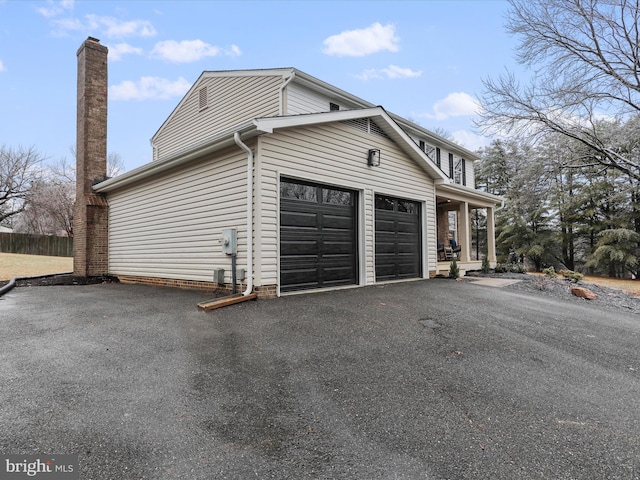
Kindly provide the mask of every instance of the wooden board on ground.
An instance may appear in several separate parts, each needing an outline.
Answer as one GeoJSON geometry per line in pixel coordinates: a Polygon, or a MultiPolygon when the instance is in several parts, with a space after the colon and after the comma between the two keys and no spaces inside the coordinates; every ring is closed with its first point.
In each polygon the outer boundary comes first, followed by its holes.
{"type": "Polygon", "coordinates": [[[238,294],[219,298],[210,300],[203,302],[197,304],[198,308],[207,311],[219,308],[250,300],[253,300],[257,298],[257,293],[252,293],[245,296],[238,294]]]}

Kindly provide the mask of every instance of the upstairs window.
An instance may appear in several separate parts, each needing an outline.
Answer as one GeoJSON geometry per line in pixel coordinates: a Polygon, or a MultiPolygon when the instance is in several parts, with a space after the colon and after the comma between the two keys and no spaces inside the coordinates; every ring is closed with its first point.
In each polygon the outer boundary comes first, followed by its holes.
{"type": "Polygon", "coordinates": [[[435,157],[437,157],[436,153],[439,149],[428,144],[425,141],[421,140],[419,142],[419,146],[422,151],[426,154],[431,161],[436,162],[437,158],[435,157]]]}
{"type": "Polygon", "coordinates": [[[340,106],[338,104],[330,102],[329,107],[330,107],[329,110],[332,111],[338,111],[340,110],[340,106]]]}
{"type": "Polygon", "coordinates": [[[453,156],[453,177],[454,183],[464,185],[466,186],[466,173],[465,160],[462,158],[457,156],[453,156]]]}

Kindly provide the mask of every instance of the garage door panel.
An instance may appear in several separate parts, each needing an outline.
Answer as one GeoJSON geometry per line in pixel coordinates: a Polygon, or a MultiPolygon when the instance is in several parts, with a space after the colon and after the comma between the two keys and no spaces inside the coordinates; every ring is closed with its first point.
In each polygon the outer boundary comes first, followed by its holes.
{"type": "Polygon", "coordinates": [[[376,218],[375,225],[376,232],[382,233],[384,232],[388,232],[393,233],[395,230],[395,223],[393,220],[389,220],[381,219],[376,218]]]}
{"type": "Polygon", "coordinates": [[[396,267],[395,263],[379,263],[377,258],[376,261],[376,276],[379,278],[392,277],[396,275],[396,267]]]}
{"type": "Polygon", "coordinates": [[[281,211],[281,227],[290,227],[299,228],[304,227],[315,228],[317,221],[317,213],[299,212],[292,209],[288,211],[281,211]]]}
{"type": "Polygon", "coordinates": [[[376,195],[375,202],[376,207],[375,216],[376,280],[386,280],[421,277],[422,263],[420,203],[408,200],[376,195]]]}
{"type": "Polygon", "coordinates": [[[317,269],[315,259],[296,258],[281,264],[281,282],[285,282],[289,285],[305,285],[315,282],[317,269]]]}
{"type": "Polygon", "coordinates": [[[396,231],[400,234],[409,234],[413,236],[419,233],[420,225],[414,222],[410,223],[403,221],[397,221],[397,227],[396,231]]]}
{"type": "Polygon", "coordinates": [[[376,256],[387,254],[394,255],[396,251],[396,246],[395,242],[391,241],[385,242],[378,242],[377,240],[376,245],[376,256]]]}
{"type": "Polygon", "coordinates": [[[293,242],[281,241],[281,254],[287,256],[302,256],[306,255],[315,257],[315,253],[318,249],[318,241],[297,241],[293,242]]]}
{"type": "Polygon", "coordinates": [[[281,291],[290,291],[352,284],[357,283],[356,198],[355,192],[322,185],[283,179],[281,183],[280,217],[281,221],[280,236],[280,281],[281,291]]]}
{"type": "Polygon", "coordinates": [[[397,252],[398,256],[407,255],[411,256],[411,258],[415,258],[415,252],[416,254],[415,247],[416,249],[415,243],[406,243],[398,242],[397,245],[397,252]]]}
{"type": "MultiPolygon", "coordinates": [[[[345,267],[325,267],[323,274],[324,274],[323,281],[326,285],[327,282],[337,283],[335,282],[344,282],[354,273],[351,268],[345,267]]],[[[343,284],[348,284],[347,282],[343,284]]]]}
{"type": "Polygon", "coordinates": [[[328,242],[324,241],[324,252],[322,258],[326,259],[333,255],[338,255],[342,254],[341,256],[347,255],[351,257],[353,246],[352,242],[328,242]]]}

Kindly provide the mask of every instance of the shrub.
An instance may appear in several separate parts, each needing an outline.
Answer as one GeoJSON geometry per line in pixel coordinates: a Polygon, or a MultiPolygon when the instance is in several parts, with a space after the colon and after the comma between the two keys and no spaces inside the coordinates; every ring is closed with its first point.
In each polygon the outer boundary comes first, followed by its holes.
{"type": "Polygon", "coordinates": [[[584,275],[578,272],[576,272],[569,270],[564,269],[559,272],[565,279],[572,281],[576,283],[580,281],[584,278],[584,275]]]}
{"type": "Polygon", "coordinates": [[[488,258],[486,257],[485,257],[482,262],[481,271],[482,273],[486,273],[485,274],[490,272],[490,263],[488,258]]]}
{"type": "Polygon", "coordinates": [[[498,263],[500,264],[497,264],[494,270],[497,273],[504,273],[508,272],[508,269],[507,264],[502,263],[498,263]]]}
{"type": "Polygon", "coordinates": [[[494,270],[497,273],[526,273],[527,271],[523,263],[517,262],[511,262],[503,264],[497,264],[494,270]]]}
{"type": "Polygon", "coordinates": [[[515,273],[519,273],[523,274],[527,272],[527,270],[524,265],[523,263],[518,262],[513,264],[512,263],[512,267],[511,271],[515,273]]]}
{"type": "Polygon", "coordinates": [[[459,267],[455,258],[451,261],[449,272],[449,278],[457,279],[460,275],[460,272],[459,267]]]}
{"type": "Polygon", "coordinates": [[[542,273],[546,276],[550,278],[555,278],[557,277],[557,273],[555,272],[555,268],[552,266],[549,267],[544,269],[543,268],[542,273]]]}

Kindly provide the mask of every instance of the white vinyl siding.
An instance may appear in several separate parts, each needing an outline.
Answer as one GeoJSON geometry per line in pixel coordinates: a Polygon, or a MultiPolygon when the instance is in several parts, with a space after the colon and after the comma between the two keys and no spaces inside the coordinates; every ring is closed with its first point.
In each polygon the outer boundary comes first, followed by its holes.
{"type": "Polygon", "coordinates": [[[466,185],[467,187],[475,189],[476,188],[475,181],[475,176],[474,169],[475,163],[472,161],[465,159],[466,177],[466,185]]]}
{"type": "Polygon", "coordinates": [[[161,160],[192,148],[218,133],[252,118],[277,115],[279,107],[279,89],[282,83],[282,76],[257,76],[209,77],[205,76],[183,101],[154,138],[154,148],[158,153],[156,160],[161,160]],[[206,109],[200,108],[204,100],[200,95],[203,88],[206,88],[206,109]]]}
{"type": "MultiPolygon", "coordinates": [[[[360,192],[360,199],[364,204],[364,220],[365,232],[358,232],[364,243],[364,252],[359,252],[360,262],[365,262],[365,276],[367,285],[375,282],[374,255],[374,197],[375,193],[405,198],[422,202],[426,209],[426,227],[423,238],[429,238],[428,265],[435,265],[436,259],[435,233],[436,229],[435,196],[433,180],[391,140],[382,136],[369,134],[359,129],[340,123],[334,123],[318,126],[285,130],[266,136],[260,137],[258,149],[260,157],[261,181],[259,188],[261,212],[257,214],[261,220],[262,238],[278,239],[278,199],[278,175],[348,188],[360,192]],[[367,167],[367,153],[370,148],[379,148],[381,152],[381,167],[367,167]]],[[[261,245],[260,268],[262,272],[261,283],[265,285],[277,284],[278,246],[276,241],[269,245],[261,245]]],[[[423,266],[424,274],[429,274],[426,262],[423,266]]]]}
{"type": "Polygon", "coordinates": [[[340,106],[340,110],[346,110],[358,107],[354,104],[339,100],[329,96],[321,94],[298,84],[293,82],[286,88],[286,101],[287,107],[285,111],[288,115],[327,112],[330,111],[330,103],[334,103],[340,106]]]}
{"type": "Polygon", "coordinates": [[[231,282],[231,258],[222,253],[219,239],[223,229],[236,228],[238,232],[238,268],[246,268],[246,154],[235,147],[176,171],[154,177],[132,187],[109,193],[109,273],[116,275],[130,275],[201,281],[212,281],[213,268],[225,268],[225,282],[231,282]]]}

